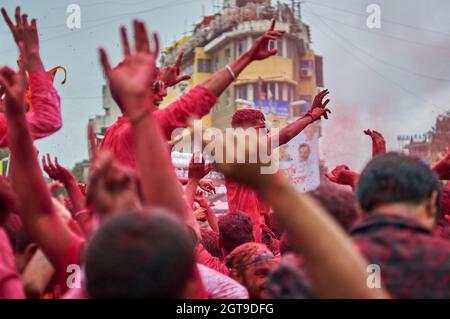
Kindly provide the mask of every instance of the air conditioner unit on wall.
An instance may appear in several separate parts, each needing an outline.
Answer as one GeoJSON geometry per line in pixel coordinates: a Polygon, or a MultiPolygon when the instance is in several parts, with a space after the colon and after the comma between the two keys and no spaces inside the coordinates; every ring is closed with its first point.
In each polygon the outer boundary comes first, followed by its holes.
{"type": "Polygon", "coordinates": [[[312,77],[313,73],[313,70],[311,68],[307,67],[308,68],[301,68],[301,70],[300,74],[301,78],[308,78],[312,77]]]}

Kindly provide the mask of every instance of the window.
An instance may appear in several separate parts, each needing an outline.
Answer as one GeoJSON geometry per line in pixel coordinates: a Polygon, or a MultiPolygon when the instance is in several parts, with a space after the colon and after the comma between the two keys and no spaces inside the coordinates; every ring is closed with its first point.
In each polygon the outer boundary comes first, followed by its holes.
{"type": "Polygon", "coordinates": [[[245,84],[243,85],[236,86],[236,98],[241,99],[247,100],[248,98],[248,86],[245,84]]]}
{"type": "Polygon", "coordinates": [[[292,41],[287,39],[286,40],[286,57],[290,59],[293,59],[294,57],[294,46],[292,41]]]}
{"type": "Polygon", "coordinates": [[[237,57],[238,57],[243,54],[243,53],[247,51],[247,38],[242,38],[244,39],[240,39],[237,44],[237,57]]]}
{"type": "Polygon", "coordinates": [[[230,48],[227,48],[225,51],[224,55],[225,57],[225,64],[229,64],[231,61],[231,52],[230,48]]]}
{"type": "Polygon", "coordinates": [[[211,61],[208,59],[199,59],[197,63],[198,63],[198,72],[205,73],[211,73],[211,61]]]}

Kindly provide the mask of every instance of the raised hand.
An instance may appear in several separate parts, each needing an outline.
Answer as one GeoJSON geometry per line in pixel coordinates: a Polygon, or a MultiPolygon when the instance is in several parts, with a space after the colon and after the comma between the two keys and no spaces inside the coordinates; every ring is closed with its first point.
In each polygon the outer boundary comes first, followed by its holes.
{"type": "Polygon", "coordinates": [[[313,122],[317,121],[318,120],[322,117],[326,119],[328,119],[328,113],[332,112],[325,106],[331,101],[328,99],[324,101],[322,100],[326,97],[325,96],[329,94],[329,91],[326,89],[316,95],[313,101],[312,107],[309,111],[305,116],[309,116],[311,117],[313,122]]]}
{"type": "Polygon", "coordinates": [[[210,166],[205,165],[205,161],[202,155],[203,154],[198,154],[194,153],[191,158],[191,160],[189,164],[188,173],[188,177],[189,179],[193,179],[200,180],[210,172],[211,168],[210,166]],[[196,157],[200,157],[201,159],[200,161],[196,161],[196,157]]]}
{"type": "Polygon", "coordinates": [[[57,156],[56,158],[55,156],[54,163],[52,161],[49,154],[47,152],[46,156],[42,156],[42,165],[44,170],[50,178],[54,180],[54,181],[58,181],[64,184],[65,185],[71,181],[76,179],[75,178],[71,172],[67,169],[63,167],[59,164],[57,156]]]}
{"type": "Polygon", "coordinates": [[[330,181],[338,184],[351,186],[353,190],[356,186],[357,182],[359,178],[359,174],[350,170],[348,166],[344,165],[339,165],[331,171],[331,174],[325,174],[325,175],[330,181]]]}
{"type": "Polygon", "coordinates": [[[128,39],[127,32],[125,27],[121,27],[121,34],[124,56],[123,62],[117,68],[112,68],[105,50],[99,49],[102,66],[110,87],[111,92],[122,107],[125,114],[131,120],[139,118],[146,112],[150,110],[149,105],[152,105],[152,92],[151,87],[156,75],[156,62],[159,50],[159,43],[157,35],[153,34],[155,48],[151,49],[147,31],[143,22],[135,20],[133,23],[135,44],[133,53],[130,47],[128,39]]]}
{"type": "Polygon", "coordinates": [[[446,155],[438,162],[432,167],[432,169],[438,176],[440,180],[450,180],[450,149],[446,148],[446,155]]]}
{"type": "Polygon", "coordinates": [[[212,194],[216,194],[216,191],[215,186],[213,181],[209,179],[203,179],[199,181],[199,187],[203,190],[207,192],[212,194]]]}
{"type": "Polygon", "coordinates": [[[192,77],[189,75],[180,75],[180,67],[184,54],[185,53],[181,52],[175,64],[174,65],[170,65],[165,68],[163,68],[160,72],[159,78],[165,83],[166,87],[169,87],[174,86],[180,82],[187,80],[188,80],[192,77]]]}
{"type": "Polygon", "coordinates": [[[271,26],[268,31],[264,33],[264,35],[258,38],[254,43],[250,49],[246,52],[251,60],[263,60],[269,57],[276,55],[279,49],[275,48],[269,50],[269,42],[272,40],[276,40],[284,35],[285,31],[283,30],[275,30],[275,19],[272,19],[271,26]]]}
{"type": "Polygon", "coordinates": [[[371,137],[372,141],[372,157],[374,157],[378,155],[381,155],[386,153],[386,142],[382,134],[374,130],[369,129],[364,131],[365,134],[371,137]]]}
{"type": "Polygon", "coordinates": [[[15,20],[16,24],[13,23],[6,10],[2,7],[2,14],[10,29],[17,46],[20,47],[20,43],[22,43],[24,48],[20,50],[22,60],[26,69],[29,71],[40,70],[44,70],[39,54],[39,38],[37,28],[37,23],[36,19],[32,19],[30,23],[28,21],[28,14],[21,14],[20,6],[17,6],[15,10],[15,20]]]}
{"type": "Polygon", "coordinates": [[[3,67],[5,68],[0,69],[0,86],[5,93],[5,98],[3,102],[5,110],[6,116],[12,116],[25,113],[24,103],[24,99],[27,86],[27,83],[25,71],[22,67],[18,73],[8,67],[3,67]]]}

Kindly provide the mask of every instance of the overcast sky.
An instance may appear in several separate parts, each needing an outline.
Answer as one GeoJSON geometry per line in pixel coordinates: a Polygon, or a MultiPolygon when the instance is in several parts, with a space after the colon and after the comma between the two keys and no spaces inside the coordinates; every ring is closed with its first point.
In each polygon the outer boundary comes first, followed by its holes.
{"type": "MultiPolygon", "coordinates": [[[[335,165],[344,163],[356,170],[360,170],[371,155],[370,139],[361,132],[368,128],[380,130],[387,139],[388,149],[398,150],[396,136],[402,134],[424,133],[431,128],[437,115],[449,110],[450,80],[450,0],[338,0],[310,0],[302,4],[302,14],[305,22],[311,26],[313,49],[324,58],[324,74],[326,86],[330,91],[332,113],[329,120],[323,122],[322,154],[330,168],[335,165]],[[366,24],[366,7],[373,2],[381,6],[381,29],[369,29],[366,24]]],[[[129,0],[106,1],[98,0],[55,0],[23,1],[1,0],[12,15],[14,6],[20,4],[31,17],[37,17],[41,40],[41,53],[47,68],[62,64],[68,71],[68,81],[64,86],[56,84],[62,99],[64,127],[60,132],[42,141],[36,142],[41,154],[49,152],[60,157],[60,162],[68,167],[87,157],[86,125],[89,118],[102,113],[101,102],[101,87],[103,80],[98,61],[96,48],[100,46],[106,47],[112,59],[117,62],[120,57],[118,27],[122,24],[129,25],[133,17],[146,20],[149,29],[158,31],[164,46],[192,29],[192,24],[199,21],[203,13],[212,14],[216,0],[129,0]],[[72,3],[80,4],[82,25],[80,30],[70,31],[65,24],[68,14],[65,9],[72,3]]],[[[16,65],[17,54],[15,45],[5,23],[0,20],[0,64],[16,65]]]]}

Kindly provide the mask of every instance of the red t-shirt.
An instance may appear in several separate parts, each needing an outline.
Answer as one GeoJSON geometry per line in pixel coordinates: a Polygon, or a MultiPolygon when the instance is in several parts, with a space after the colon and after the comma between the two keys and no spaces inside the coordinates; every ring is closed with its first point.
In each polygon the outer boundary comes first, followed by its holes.
{"type": "MultiPolygon", "coordinates": [[[[32,92],[31,99],[32,107],[32,111],[26,114],[26,119],[32,135],[33,139],[38,139],[46,137],[59,130],[62,125],[60,101],[60,98],[54,86],[50,75],[43,71],[36,71],[29,74],[29,86],[32,92]]],[[[0,113],[0,147],[5,147],[8,145],[7,138],[7,131],[8,127],[6,119],[3,113],[0,113]]]]}
{"type": "Polygon", "coordinates": [[[270,207],[263,202],[261,200],[257,194],[251,189],[243,185],[230,180],[226,180],[227,197],[229,209],[229,211],[240,211],[246,214],[251,218],[253,226],[253,234],[256,242],[261,242],[261,224],[264,224],[264,215],[269,212],[270,207]]]}
{"type": "MultiPolygon", "coordinates": [[[[197,85],[182,97],[169,105],[168,107],[154,111],[153,116],[158,123],[163,133],[164,137],[168,140],[172,140],[172,134],[175,129],[187,127],[189,118],[198,117],[200,118],[209,113],[211,109],[217,101],[217,97],[212,94],[208,89],[201,85],[197,85]]],[[[137,167],[136,159],[133,144],[130,120],[121,115],[115,123],[108,128],[100,147],[111,150],[115,156],[120,162],[133,168],[137,167]]]]}
{"type": "Polygon", "coordinates": [[[0,226],[0,299],[24,299],[25,297],[21,280],[19,275],[16,270],[15,265],[14,256],[7,236],[3,229],[0,226]]]}
{"type": "Polygon", "coordinates": [[[195,248],[197,263],[204,265],[212,269],[225,275],[229,275],[229,271],[225,264],[218,258],[214,256],[213,256],[206,250],[202,244],[198,244],[195,248]]]}

